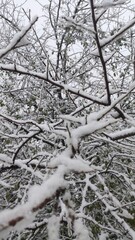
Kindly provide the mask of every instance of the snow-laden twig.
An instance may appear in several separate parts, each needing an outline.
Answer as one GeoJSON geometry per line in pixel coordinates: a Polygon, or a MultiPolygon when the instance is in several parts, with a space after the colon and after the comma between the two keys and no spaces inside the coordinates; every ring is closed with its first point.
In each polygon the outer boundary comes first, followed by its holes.
{"type": "Polygon", "coordinates": [[[16,34],[15,35],[9,44],[5,49],[1,49],[0,52],[0,58],[4,57],[4,56],[16,47],[18,47],[28,44],[28,42],[25,36],[26,36],[27,33],[35,23],[38,19],[38,17],[36,16],[34,17],[33,18],[30,23],[19,32],[16,34]]]}
{"type": "Polygon", "coordinates": [[[104,9],[108,8],[118,6],[123,4],[126,3],[127,0],[116,0],[118,1],[112,0],[102,0],[104,1],[100,4],[96,3],[98,4],[94,4],[94,8],[100,9],[101,8],[106,8],[104,9]]]}
{"type": "Polygon", "coordinates": [[[63,153],[59,155],[53,159],[52,159],[48,165],[48,167],[53,168],[55,168],[61,165],[66,166],[68,170],[69,171],[78,172],[76,173],[83,172],[81,173],[86,172],[95,172],[95,171],[94,167],[89,166],[89,163],[78,157],[79,158],[73,158],[71,159],[70,157],[66,156],[67,155],[63,153]]]}
{"type": "Polygon", "coordinates": [[[122,36],[122,34],[123,34],[129,29],[133,26],[134,26],[135,22],[135,18],[134,18],[128,22],[125,26],[121,27],[122,28],[113,35],[108,37],[101,40],[100,39],[100,44],[102,48],[116,40],[122,36]]]}
{"type": "Polygon", "coordinates": [[[107,134],[107,136],[111,138],[113,140],[117,140],[125,138],[132,136],[134,136],[135,134],[135,127],[130,127],[132,128],[123,129],[125,130],[120,130],[110,134],[107,134]]]}

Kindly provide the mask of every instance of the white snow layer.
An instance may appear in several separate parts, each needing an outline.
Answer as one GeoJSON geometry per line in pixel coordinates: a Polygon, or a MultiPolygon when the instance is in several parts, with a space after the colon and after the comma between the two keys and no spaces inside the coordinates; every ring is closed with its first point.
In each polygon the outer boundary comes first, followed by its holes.
{"type": "Polygon", "coordinates": [[[116,0],[118,1],[112,0],[105,0],[100,4],[95,4],[94,7],[97,8],[107,8],[119,5],[123,4],[127,1],[125,0],[116,0]]]}
{"type": "Polygon", "coordinates": [[[58,217],[54,215],[49,219],[47,227],[48,231],[48,240],[59,240],[59,233],[60,223],[59,219],[60,221],[59,217],[58,217]]]}
{"type": "Polygon", "coordinates": [[[74,231],[76,236],[76,240],[90,240],[90,239],[89,235],[88,230],[84,224],[83,223],[81,219],[78,219],[74,221],[74,231]]]}
{"type": "Polygon", "coordinates": [[[19,32],[15,34],[15,35],[11,41],[5,49],[1,49],[0,52],[0,58],[2,57],[15,47],[19,46],[17,47],[19,47],[23,45],[26,45],[26,42],[28,45],[28,41],[25,36],[26,34],[34,23],[37,21],[38,17],[36,16],[34,17],[33,18],[31,22],[30,20],[30,23],[19,32]]]}
{"type": "Polygon", "coordinates": [[[87,162],[82,159],[76,158],[72,158],[72,159],[63,154],[62,154],[57,157],[51,160],[49,164],[47,165],[51,168],[54,168],[60,166],[58,165],[62,165],[66,167],[67,169],[67,170],[71,171],[80,172],[90,172],[94,171],[94,168],[90,166],[89,165],[87,162]]]}
{"type": "Polygon", "coordinates": [[[43,182],[43,184],[34,186],[30,189],[28,197],[28,202],[19,206],[17,206],[13,209],[11,209],[5,210],[0,212],[0,238],[6,237],[11,230],[11,229],[19,231],[26,227],[30,223],[33,221],[35,214],[36,210],[37,212],[40,207],[40,204],[43,204],[45,201],[53,196],[59,188],[64,188],[66,187],[66,183],[63,177],[65,173],[65,169],[64,166],[60,166],[57,170],[47,181],[43,182]]]}
{"type": "Polygon", "coordinates": [[[109,134],[109,136],[111,139],[115,139],[116,140],[121,138],[125,138],[129,136],[135,135],[135,127],[130,127],[132,128],[128,128],[123,130],[117,131],[113,133],[109,134]]]}

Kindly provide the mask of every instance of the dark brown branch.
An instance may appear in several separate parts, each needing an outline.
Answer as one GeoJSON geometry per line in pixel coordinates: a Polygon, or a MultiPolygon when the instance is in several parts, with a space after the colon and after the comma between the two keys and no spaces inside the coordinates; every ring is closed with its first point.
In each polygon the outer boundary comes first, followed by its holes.
{"type": "Polygon", "coordinates": [[[102,44],[102,40],[100,44],[100,45],[102,48],[111,43],[117,39],[121,37],[120,36],[124,33],[135,24],[135,18],[132,19],[132,20],[127,23],[124,27],[120,27],[122,28],[115,34],[109,38],[103,39],[103,43],[102,44]]]}
{"type": "Polygon", "coordinates": [[[43,80],[51,84],[60,88],[61,89],[67,89],[65,90],[71,93],[81,97],[85,99],[87,99],[95,103],[100,104],[104,106],[107,106],[108,104],[107,102],[102,100],[102,99],[96,97],[88,94],[89,93],[86,93],[82,90],[81,89],[79,90],[60,83],[57,81],[53,81],[52,79],[48,78],[46,78],[45,74],[39,73],[32,71],[30,71],[20,66],[16,65],[16,67],[15,68],[14,64],[7,65],[5,64],[0,64],[0,69],[3,70],[7,71],[21,74],[26,75],[33,77],[35,77],[41,80],[43,80]]]}
{"type": "Polygon", "coordinates": [[[96,18],[94,9],[94,5],[93,0],[90,0],[91,9],[93,24],[94,29],[95,33],[95,38],[97,45],[99,53],[99,55],[101,62],[103,70],[104,78],[106,87],[107,97],[108,105],[112,104],[111,103],[111,97],[109,88],[109,84],[107,72],[106,66],[102,52],[102,48],[100,44],[100,41],[98,36],[98,32],[96,18]]]}
{"type": "Polygon", "coordinates": [[[15,158],[16,160],[17,155],[23,146],[35,136],[39,134],[41,131],[40,129],[38,132],[34,132],[33,134],[20,144],[20,145],[14,154],[12,158],[13,165],[15,162],[15,158]]]}

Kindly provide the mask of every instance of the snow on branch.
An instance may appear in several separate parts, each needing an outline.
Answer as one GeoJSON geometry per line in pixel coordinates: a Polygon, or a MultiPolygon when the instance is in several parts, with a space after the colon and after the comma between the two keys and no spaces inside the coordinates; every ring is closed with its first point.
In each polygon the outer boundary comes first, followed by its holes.
{"type": "Polygon", "coordinates": [[[121,29],[113,35],[108,37],[101,40],[100,39],[100,44],[102,48],[111,43],[117,39],[120,38],[123,33],[124,33],[135,24],[135,18],[134,18],[128,22],[125,26],[121,27],[121,29]]]}
{"type": "MultiPolygon", "coordinates": [[[[34,219],[36,212],[37,212],[44,207],[45,207],[48,202],[55,196],[57,192],[67,187],[67,183],[64,179],[64,175],[72,171],[78,172],[94,172],[98,169],[93,167],[95,166],[90,167],[89,164],[82,159],[72,159],[68,158],[66,152],[64,153],[66,154],[58,155],[56,158],[52,159],[52,160],[48,166],[53,168],[58,167],[54,174],[40,185],[36,185],[32,187],[31,188],[28,193],[28,201],[24,204],[17,206],[13,209],[5,210],[0,212],[0,232],[1,236],[6,236],[11,230],[15,230],[20,231],[28,226],[34,219]]],[[[5,161],[7,161],[11,163],[11,159],[5,155],[1,154],[1,158],[5,161]]]]}
{"type": "Polygon", "coordinates": [[[132,136],[134,136],[135,134],[135,127],[130,127],[132,128],[128,128],[120,131],[117,131],[108,135],[107,136],[111,138],[113,140],[117,140],[125,138],[132,136]]]}
{"type": "MultiPolygon", "coordinates": [[[[107,212],[111,213],[111,214],[116,220],[125,230],[126,231],[127,231],[132,238],[133,239],[134,239],[135,233],[135,232],[126,222],[125,220],[124,222],[124,219],[120,217],[113,206],[110,206],[108,199],[110,198],[110,196],[106,196],[106,198],[103,198],[103,197],[96,185],[95,185],[90,181],[88,182],[89,186],[91,189],[95,194],[98,198],[99,199],[101,200],[106,209],[105,210],[106,214],[107,212]]],[[[116,200],[115,198],[115,202],[116,204],[116,200]]]]}
{"type": "Polygon", "coordinates": [[[83,30],[87,31],[93,34],[95,34],[95,32],[93,28],[85,25],[86,24],[78,23],[72,18],[66,17],[62,17],[66,20],[67,24],[66,27],[74,27],[78,30],[82,31],[83,30]]]}
{"type": "Polygon", "coordinates": [[[76,237],[76,240],[87,240],[85,239],[90,240],[89,233],[87,228],[83,223],[81,219],[77,219],[76,221],[75,219],[74,225],[74,229],[76,237]]]}
{"type": "MultiPolygon", "coordinates": [[[[50,167],[54,167],[58,166],[57,170],[56,171],[53,175],[40,185],[36,185],[31,188],[28,194],[28,201],[24,204],[17,206],[13,209],[12,209],[1,211],[0,216],[0,232],[1,236],[6,236],[11,230],[15,230],[19,231],[25,228],[30,223],[34,220],[35,214],[38,210],[42,209],[56,194],[57,191],[64,189],[67,187],[67,183],[64,179],[64,175],[69,172],[71,171],[82,172],[92,172],[95,170],[94,167],[89,167],[89,165],[81,159],[76,159],[74,160],[67,157],[63,155],[59,156],[50,163],[50,167]]],[[[5,155],[0,156],[5,159],[5,162],[7,160],[5,155]]],[[[11,162],[10,158],[8,162],[11,162]]]]}
{"type": "Polygon", "coordinates": [[[116,105],[121,102],[124,98],[126,98],[128,94],[130,94],[133,89],[134,91],[135,85],[135,84],[131,84],[131,86],[130,86],[128,91],[124,94],[123,94],[115,100],[114,100],[110,106],[105,107],[99,111],[97,112],[91,113],[87,118],[87,122],[90,122],[92,120],[97,120],[97,121],[104,117],[106,114],[110,112],[113,108],[117,111],[116,105]]]}
{"type": "Polygon", "coordinates": [[[94,166],[89,166],[89,163],[78,157],[79,158],[72,158],[72,159],[68,157],[63,153],[64,154],[62,154],[51,160],[49,164],[48,163],[48,167],[53,168],[57,167],[61,165],[65,166],[69,171],[78,172],[76,173],[89,172],[95,172],[94,166]]]}
{"type": "Polygon", "coordinates": [[[20,47],[28,44],[30,42],[25,38],[27,37],[25,37],[27,33],[32,27],[38,19],[38,18],[39,17],[35,16],[26,27],[25,27],[19,32],[15,34],[15,35],[9,44],[5,49],[1,49],[0,52],[0,58],[4,57],[4,56],[16,47],[20,47]]]}
{"type": "MultiPolygon", "coordinates": [[[[35,121],[31,120],[19,120],[12,118],[7,115],[3,114],[0,113],[0,116],[8,121],[12,123],[14,123],[18,125],[29,124],[31,124],[37,127],[39,131],[40,130],[42,129],[40,125],[35,121]]],[[[48,125],[44,123],[44,130],[50,131],[49,130],[49,129],[48,125]]]]}
{"type": "Polygon", "coordinates": [[[15,230],[19,231],[27,227],[29,223],[31,223],[34,219],[36,212],[44,207],[56,194],[56,192],[62,189],[65,189],[67,185],[66,181],[64,179],[64,175],[66,171],[66,169],[64,166],[60,166],[52,176],[41,185],[36,185],[31,188],[28,195],[28,199],[27,203],[15,207],[14,209],[4,210],[0,212],[0,236],[2,237],[6,237],[11,230],[15,230]]]}
{"type": "MultiPolygon", "coordinates": [[[[12,158],[11,158],[6,154],[4,154],[0,153],[0,163],[1,171],[7,167],[9,169],[18,169],[16,168],[24,169],[28,172],[33,173],[31,174],[37,177],[42,180],[44,179],[44,176],[38,171],[34,171],[36,170],[28,166],[29,161],[30,161],[29,159],[21,161],[23,160],[19,159],[15,159],[17,160],[15,162],[13,166],[13,162],[12,158]]],[[[6,183],[2,181],[0,181],[0,184],[4,186],[5,183],[5,187],[9,187],[10,186],[6,183]]],[[[38,162],[34,161],[32,162],[31,160],[31,164],[38,164],[38,162]]]]}
{"type": "Polygon", "coordinates": [[[103,105],[107,105],[106,99],[99,98],[89,94],[86,92],[80,89],[78,89],[68,86],[70,85],[63,84],[57,81],[54,81],[50,78],[46,78],[46,77],[45,73],[38,73],[34,71],[30,71],[27,69],[18,65],[12,64],[0,64],[0,69],[3,70],[16,73],[20,73],[21,74],[30,76],[35,77],[39,79],[41,79],[49,83],[50,83],[55,86],[59,87],[60,89],[64,89],[64,90],[81,97],[85,99],[91,100],[93,102],[103,105]]]}
{"type": "Polygon", "coordinates": [[[116,0],[118,1],[112,0],[102,0],[104,1],[100,4],[96,4],[95,3],[94,8],[99,8],[97,9],[102,8],[106,8],[113,7],[124,4],[124,2],[125,4],[127,0],[116,0]]]}
{"type": "Polygon", "coordinates": [[[78,128],[73,130],[72,133],[74,141],[75,146],[79,138],[81,138],[87,136],[91,134],[108,126],[116,122],[118,120],[110,118],[109,120],[93,121],[90,122],[90,123],[83,126],[78,127],[78,128]]]}
{"type": "Polygon", "coordinates": [[[48,228],[48,240],[59,240],[59,235],[60,221],[59,217],[58,217],[54,215],[48,220],[47,230],[48,228]]]}
{"type": "Polygon", "coordinates": [[[79,139],[94,133],[97,131],[107,127],[108,126],[113,124],[117,122],[118,120],[111,117],[107,119],[102,119],[106,114],[110,112],[113,108],[117,110],[117,109],[115,106],[122,100],[134,89],[135,85],[133,84],[131,84],[128,91],[115,100],[114,101],[111,105],[104,108],[99,111],[100,112],[90,114],[87,118],[88,119],[84,118],[84,121],[80,120],[86,124],[83,126],[79,126],[78,128],[74,129],[72,129],[71,134],[72,137],[71,138],[72,145],[73,145],[75,149],[78,149],[78,143],[79,139]],[[87,123],[86,121],[87,119],[87,123]]]}

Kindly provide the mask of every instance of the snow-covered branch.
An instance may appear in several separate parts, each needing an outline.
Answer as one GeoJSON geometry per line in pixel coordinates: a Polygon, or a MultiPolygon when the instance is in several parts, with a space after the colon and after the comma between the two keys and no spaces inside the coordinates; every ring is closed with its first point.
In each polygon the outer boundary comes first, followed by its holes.
{"type": "Polygon", "coordinates": [[[21,30],[21,31],[16,34],[15,35],[11,41],[5,49],[1,49],[0,52],[0,58],[4,57],[7,54],[16,47],[19,47],[24,46],[30,43],[26,38],[27,37],[25,37],[28,32],[32,27],[38,19],[38,18],[39,17],[35,16],[28,25],[21,30]]]}
{"type": "Polygon", "coordinates": [[[44,207],[56,194],[56,192],[66,187],[66,183],[63,178],[65,173],[65,168],[60,166],[56,172],[46,181],[40,186],[36,185],[32,187],[29,193],[29,197],[27,203],[24,204],[16,207],[14,209],[6,210],[2,211],[0,215],[0,236],[3,237],[7,236],[8,233],[12,230],[21,230],[27,227],[33,220],[36,212],[44,207]]]}
{"type": "Polygon", "coordinates": [[[65,84],[61,83],[57,81],[55,81],[50,78],[46,78],[46,74],[44,73],[39,73],[26,69],[23,67],[13,64],[5,65],[7,64],[0,64],[0,69],[3,70],[16,73],[22,74],[30,76],[35,77],[38,79],[44,80],[46,82],[50,83],[55,86],[61,88],[59,89],[64,89],[65,91],[69,91],[71,93],[81,97],[92,101],[93,102],[105,105],[107,105],[106,101],[98,98],[98,97],[93,96],[88,94],[89,93],[82,91],[84,90],[74,88],[65,84]]]}
{"type": "Polygon", "coordinates": [[[118,1],[112,0],[103,0],[102,4],[94,4],[94,8],[100,9],[101,8],[108,8],[118,6],[122,4],[126,3],[127,0],[116,0],[118,1]]]}

